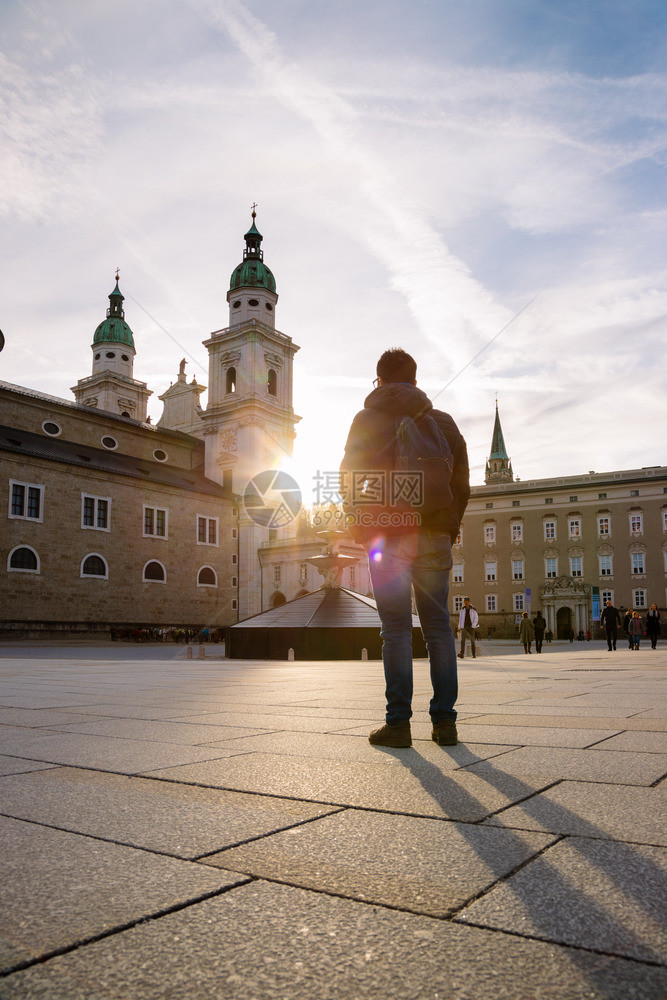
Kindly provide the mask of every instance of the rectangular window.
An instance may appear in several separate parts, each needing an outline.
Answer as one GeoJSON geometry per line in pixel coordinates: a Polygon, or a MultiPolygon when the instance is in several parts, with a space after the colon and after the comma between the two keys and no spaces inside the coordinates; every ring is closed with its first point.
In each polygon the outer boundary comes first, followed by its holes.
{"type": "Polygon", "coordinates": [[[662,513],[662,517],[663,531],[667,531],[667,511],[663,511],[662,513]]]}
{"type": "Polygon", "coordinates": [[[578,501],[578,497],[579,496],[575,495],[569,498],[570,503],[574,503],[578,501]]]}
{"type": "Polygon", "coordinates": [[[637,609],[646,607],[646,591],[642,589],[638,589],[633,591],[633,607],[637,609]]]}
{"type": "Polygon", "coordinates": [[[216,517],[209,517],[201,515],[197,515],[197,544],[201,544],[218,546],[218,529],[219,519],[216,517]]]}
{"type": "Polygon", "coordinates": [[[44,486],[10,480],[10,492],[9,517],[14,518],[32,519],[38,521],[42,521],[42,501],[44,486]]]}
{"type": "Polygon", "coordinates": [[[486,595],[486,612],[497,612],[497,595],[486,595]]]}
{"type": "Polygon", "coordinates": [[[485,565],[485,577],[486,581],[495,581],[497,577],[497,562],[486,562],[485,565]]]}
{"type": "Polygon", "coordinates": [[[568,520],[568,530],[570,538],[581,538],[581,520],[578,518],[572,518],[568,520]]]}
{"type": "Polygon", "coordinates": [[[233,553],[231,557],[232,564],[236,565],[238,561],[238,558],[236,553],[233,553]]]}
{"type": "Polygon", "coordinates": [[[484,539],[486,544],[494,543],[496,539],[496,528],[495,523],[491,525],[485,525],[484,530],[484,539]]]}
{"type": "Polygon", "coordinates": [[[645,571],[644,553],[631,553],[632,573],[634,575],[643,575],[645,571]]]}
{"type": "Polygon", "coordinates": [[[167,538],[168,511],[165,509],[151,507],[144,505],[144,536],[167,538]]]}
{"type": "Polygon", "coordinates": [[[630,530],[633,535],[638,535],[642,533],[643,529],[643,515],[640,513],[635,513],[630,515],[630,530]]]}
{"type": "Polygon", "coordinates": [[[231,579],[231,584],[232,588],[236,588],[238,585],[237,577],[234,575],[231,579]]]}
{"type": "MultiPolygon", "coordinates": [[[[300,564],[299,579],[300,585],[305,585],[307,581],[308,564],[304,562],[300,564]]],[[[357,569],[353,565],[350,569],[350,579],[351,585],[356,579],[356,573],[352,571],[357,569]]]]}
{"type": "Polygon", "coordinates": [[[605,537],[611,535],[610,526],[610,520],[609,516],[605,515],[604,516],[600,515],[597,520],[598,526],[598,537],[605,537]]]}
{"type": "Polygon", "coordinates": [[[630,496],[632,497],[636,497],[639,496],[639,491],[637,490],[631,490],[630,492],[630,496]]]}
{"type": "Polygon", "coordinates": [[[599,555],[599,572],[600,576],[612,576],[612,555],[599,555]]]}
{"type": "MultiPolygon", "coordinates": [[[[354,590],[356,587],[356,566],[353,565],[349,567],[349,576],[350,588],[354,590]]],[[[305,583],[305,578],[300,582],[305,583]]]]}
{"type": "Polygon", "coordinates": [[[232,528],[232,538],[235,539],[237,538],[237,530],[236,528],[232,528]]]}
{"type": "Polygon", "coordinates": [[[556,521],[544,521],[544,535],[545,539],[551,540],[556,538],[556,521]]]}
{"type": "Polygon", "coordinates": [[[582,577],[583,573],[583,557],[570,557],[570,575],[573,577],[582,577]]]}
{"type": "Polygon", "coordinates": [[[273,569],[273,579],[274,583],[279,584],[281,581],[281,565],[275,565],[273,569]]]}
{"type": "Polygon", "coordinates": [[[519,507],[520,505],[520,500],[513,500],[512,502],[512,506],[515,507],[519,507]]]}
{"type": "Polygon", "coordinates": [[[515,593],[513,596],[513,606],[515,612],[523,612],[525,608],[524,607],[525,596],[524,593],[515,593]]]}
{"type": "Polygon", "coordinates": [[[454,596],[454,611],[459,613],[463,606],[463,596],[454,596]]]}
{"type": "Polygon", "coordinates": [[[81,526],[86,529],[90,528],[98,530],[109,530],[110,526],[110,506],[111,502],[110,498],[104,498],[91,495],[82,494],[82,505],[81,526]]]}
{"type": "Polygon", "coordinates": [[[557,558],[545,558],[545,575],[547,579],[552,579],[557,577],[558,571],[558,562],[557,558]]]}
{"type": "Polygon", "coordinates": [[[603,608],[606,604],[607,600],[613,601],[613,590],[602,590],[601,595],[601,603],[603,608]]]}
{"type": "Polygon", "coordinates": [[[607,499],[607,493],[599,493],[598,495],[598,499],[602,500],[603,499],[607,499]]]}
{"type": "Polygon", "coordinates": [[[232,606],[232,610],[237,610],[238,604],[237,599],[232,599],[231,606],[232,606]]]}
{"type": "Polygon", "coordinates": [[[523,541],[523,523],[513,523],[511,526],[511,537],[513,542],[519,542],[523,541]]]}
{"type": "Polygon", "coordinates": [[[463,575],[463,564],[454,564],[453,569],[453,583],[463,583],[464,576],[463,575]]]}
{"type": "Polygon", "coordinates": [[[512,571],[514,580],[524,580],[524,560],[512,560],[512,571]]]}
{"type": "Polygon", "coordinates": [[[553,498],[545,498],[545,504],[553,504],[553,498]]]}
{"type": "Polygon", "coordinates": [[[486,503],[485,504],[485,509],[491,509],[493,508],[493,504],[492,502],[488,502],[486,503]]]}

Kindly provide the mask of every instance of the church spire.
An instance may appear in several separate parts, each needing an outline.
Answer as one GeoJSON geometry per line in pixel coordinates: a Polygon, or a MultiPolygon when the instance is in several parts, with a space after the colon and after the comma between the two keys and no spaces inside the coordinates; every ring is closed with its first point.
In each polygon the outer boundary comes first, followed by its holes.
{"type": "Polygon", "coordinates": [[[490,455],[486,462],[485,484],[513,481],[514,477],[510,460],[506,448],[499,416],[498,403],[496,398],[495,418],[490,455]]]}

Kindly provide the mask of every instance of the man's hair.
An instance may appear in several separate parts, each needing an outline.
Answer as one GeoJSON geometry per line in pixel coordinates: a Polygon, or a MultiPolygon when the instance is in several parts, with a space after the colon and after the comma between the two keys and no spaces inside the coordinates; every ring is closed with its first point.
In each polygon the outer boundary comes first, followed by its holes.
{"type": "Polygon", "coordinates": [[[416,378],[416,362],[408,353],[398,347],[385,351],[377,362],[376,371],[378,377],[382,378],[384,382],[392,383],[401,382],[414,382],[416,378]]]}

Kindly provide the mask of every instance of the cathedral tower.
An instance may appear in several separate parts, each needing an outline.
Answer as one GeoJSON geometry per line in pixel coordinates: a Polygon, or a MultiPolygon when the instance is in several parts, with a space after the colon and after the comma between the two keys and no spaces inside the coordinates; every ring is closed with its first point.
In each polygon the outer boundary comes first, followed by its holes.
{"type": "MultiPolygon", "coordinates": [[[[244,259],[232,272],[227,299],[229,306],[229,326],[212,334],[204,343],[209,353],[209,386],[207,407],[202,416],[206,449],[206,476],[221,483],[231,491],[243,497],[249,481],[259,473],[271,470],[280,470],[286,458],[292,455],[296,424],[299,419],[292,407],[293,380],[293,358],[298,348],[287,335],[275,328],[275,311],[278,300],[275,278],[263,259],[262,237],[255,225],[256,214],[253,206],[251,227],[245,235],[244,259]]],[[[257,551],[275,528],[268,524],[259,524],[249,516],[241,503],[239,514],[240,537],[239,556],[239,612],[242,619],[261,611],[261,581],[257,551]]]]}
{"type": "Polygon", "coordinates": [[[91,376],[79,380],[72,390],[78,403],[142,421],[146,421],[148,397],[152,394],[145,384],[133,378],[133,362],[136,354],[132,331],[126,321],[123,306],[124,297],[119,288],[119,277],[117,272],[115,288],[109,295],[110,305],[106,313],[106,319],[96,328],[92,345],[93,359],[91,376]]]}
{"type": "Polygon", "coordinates": [[[504,482],[512,482],[514,478],[510,461],[506,449],[498,411],[498,404],[496,399],[496,408],[491,449],[486,465],[485,484],[490,484],[504,482]]]}

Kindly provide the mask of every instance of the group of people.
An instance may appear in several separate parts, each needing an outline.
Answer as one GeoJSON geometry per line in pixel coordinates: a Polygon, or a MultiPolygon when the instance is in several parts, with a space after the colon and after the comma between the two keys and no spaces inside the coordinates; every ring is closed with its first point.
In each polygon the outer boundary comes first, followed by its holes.
{"type": "Polygon", "coordinates": [[[618,632],[620,628],[627,634],[629,650],[639,650],[641,636],[646,635],[651,641],[651,648],[655,650],[660,632],[660,612],[656,603],[652,604],[647,612],[645,623],[639,611],[628,609],[625,613],[622,623],[619,610],[614,607],[611,600],[607,600],[606,605],[601,614],[601,627],[605,633],[609,651],[615,651],[617,647],[618,632]]]}

